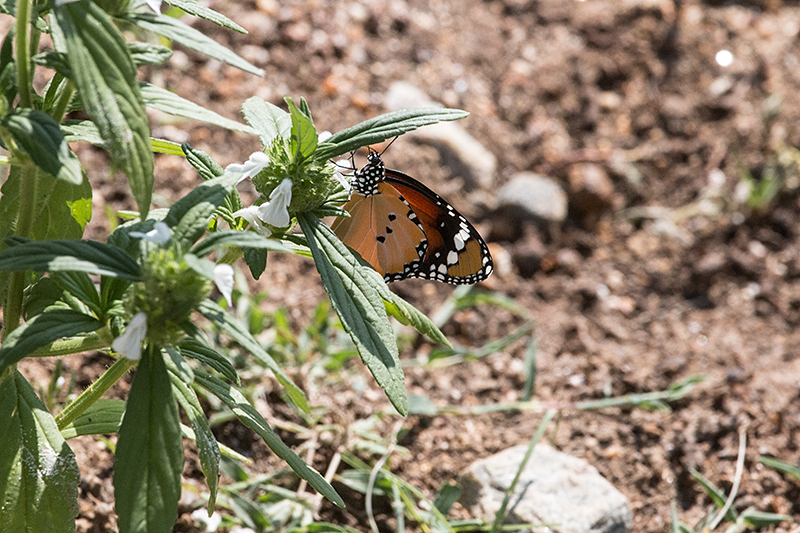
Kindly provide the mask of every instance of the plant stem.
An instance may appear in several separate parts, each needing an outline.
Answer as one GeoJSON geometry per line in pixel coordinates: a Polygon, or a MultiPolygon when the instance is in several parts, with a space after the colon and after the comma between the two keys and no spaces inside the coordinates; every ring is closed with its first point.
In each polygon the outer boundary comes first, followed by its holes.
{"type": "Polygon", "coordinates": [[[55,417],[59,430],[62,430],[68,425],[76,419],[87,409],[105,394],[105,392],[124,376],[137,362],[121,356],[113,365],[85,390],[74,401],[68,405],[59,413],[55,417]]]}
{"type": "Polygon", "coordinates": [[[58,122],[60,123],[65,114],[73,95],[75,91],[75,87],[71,80],[65,78],[63,82],[64,85],[56,103],[50,112],[51,116],[58,122]]]}
{"type": "Polygon", "coordinates": [[[31,0],[17,0],[16,5],[16,36],[15,34],[17,82],[20,99],[19,103],[21,107],[30,108],[32,105],[32,99],[30,81],[30,47],[29,32],[31,12],[31,0]]]}
{"type": "MultiPolygon", "coordinates": [[[[21,168],[21,176],[19,209],[15,235],[27,238],[31,235],[37,188],[38,172],[34,164],[30,163],[21,168]]],[[[4,310],[4,318],[2,339],[4,339],[19,325],[22,313],[23,291],[25,287],[25,271],[16,271],[11,273],[8,288],[6,303],[4,310]]]]}

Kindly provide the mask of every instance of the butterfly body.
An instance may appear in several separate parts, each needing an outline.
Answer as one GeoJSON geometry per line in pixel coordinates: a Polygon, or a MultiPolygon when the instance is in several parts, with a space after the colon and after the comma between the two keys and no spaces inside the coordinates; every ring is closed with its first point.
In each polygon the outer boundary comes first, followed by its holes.
{"type": "Polygon", "coordinates": [[[435,280],[453,284],[471,284],[485,279],[492,271],[493,263],[487,246],[473,226],[448,203],[420,182],[401,172],[385,168],[379,154],[372,152],[368,158],[368,164],[356,172],[351,183],[351,197],[344,207],[352,217],[336,219],[332,227],[337,236],[346,244],[356,251],[382,275],[387,282],[416,277],[435,280]]]}

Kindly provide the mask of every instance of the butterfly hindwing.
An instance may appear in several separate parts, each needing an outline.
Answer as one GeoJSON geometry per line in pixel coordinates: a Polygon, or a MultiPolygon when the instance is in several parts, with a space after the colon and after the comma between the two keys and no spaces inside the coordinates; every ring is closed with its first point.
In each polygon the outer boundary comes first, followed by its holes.
{"type": "Polygon", "coordinates": [[[372,152],[367,165],[354,174],[351,197],[344,207],[351,217],[337,219],[331,227],[343,242],[358,253],[390,282],[412,277],[419,277],[454,284],[470,284],[483,280],[491,273],[493,266],[488,247],[473,226],[448,203],[421,183],[401,172],[385,169],[379,154],[372,152]]]}

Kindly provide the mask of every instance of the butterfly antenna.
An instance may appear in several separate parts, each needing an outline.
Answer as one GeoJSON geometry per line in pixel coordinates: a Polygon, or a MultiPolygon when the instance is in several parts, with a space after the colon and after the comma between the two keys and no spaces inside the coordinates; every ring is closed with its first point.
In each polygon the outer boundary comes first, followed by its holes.
{"type": "Polygon", "coordinates": [[[379,155],[382,156],[388,149],[399,137],[399,135],[393,138],[385,148],[381,151],[379,155]]]}

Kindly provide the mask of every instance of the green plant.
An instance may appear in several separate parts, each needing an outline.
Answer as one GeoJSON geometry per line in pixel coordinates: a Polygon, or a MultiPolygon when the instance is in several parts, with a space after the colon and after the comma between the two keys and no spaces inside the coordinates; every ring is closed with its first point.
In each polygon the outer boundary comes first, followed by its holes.
{"type": "MultiPolygon", "coordinates": [[[[66,439],[81,435],[118,433],[114,482],[119,531],[171,531],[176,516],[183,461],[181,439],[194,438],[209,489],[209,515],[214,510],[222,454],[236,455],[217,444],[197,395],[216,398],[253,431],[308,484],[338,505],[344,504],[328,482],[285,445],[239,389],[239,377],[230,361],[194,322],[199,314],[272,372],[299,413],[311,411],[306,397],[244,325],[207,296],[214,283],[228,299],[233,285],[231,263],[242,255],[256,278],[265,270],[267,252],[292,253],[313,258],[333,306],[359,354],[400,414],[409,410],[390,315],[439,341],[445,338],[430,320],[388,290],[381,277],[340,243],[320,217],[346,214],[334,205],[346,197],[328,159],[438,121],[462,118],[465,112],[437,108],[408,110],[377,117],[320,140],[305,101],[286,100],[290,112],[254,98],[242,106],[249,126],[228,121],[177,96],[135,80],[137,65],[162,63],[170,53],[165,47],[125,41],[116,25],[121,23],[156,33],[257,75],[261,71],[176,19],[151,12],[142,2],[41,1],[21,0],[0,5],[0,10],[16,17],[16,24],[0,48],[0,137],[8,155],[1,160],[10,168],[0,201],[0,237],[4,238],[0,259],[0,288],[6,296],[3,307],[3,343],[0,349],[0,479],[0,529],[11,531],[74,531],[77,508],[78,467],[66,439]],[[115,229],[107,243],[79,239],[91,214],[91,187],[68,142],[88,141],[107,149],[113,165],[125,173],[139,208],[138,216],[115,229]],[[265,147],[246,164],[225,171],[204,152],[150,137],[145,105],[259,135],[265,147]],[[100,349],[118,357],[102,376],[53,417],[16,366],[25,357],[52,357],[100,349]],[[149,210],[153,184],[153,150],[186,157],[206,181],[165,210],[149,210]],[[234,185],[247,175],[263,195],[258,206],[243,207],[234,185]],[[133,367],[137,370],[126,402],[101,397],[133,367]],[[33,70],[42,66],[56,71],[40,96],[32,87],[33,70]],[[42,31],[52,34],[55,50],[36,55],[42,31]],[[68,110],[81,109],[90,119],[81,121],[66,120],[68,110]],[[180,424],[178,405],[185,412],[190,428],[180,424]],[[303,233],[291,233],[295,220],[303,233]]],[[[191,0],[172,0],[172,5],[237,31],[244,31],[221,15],[191,0]]]]}

